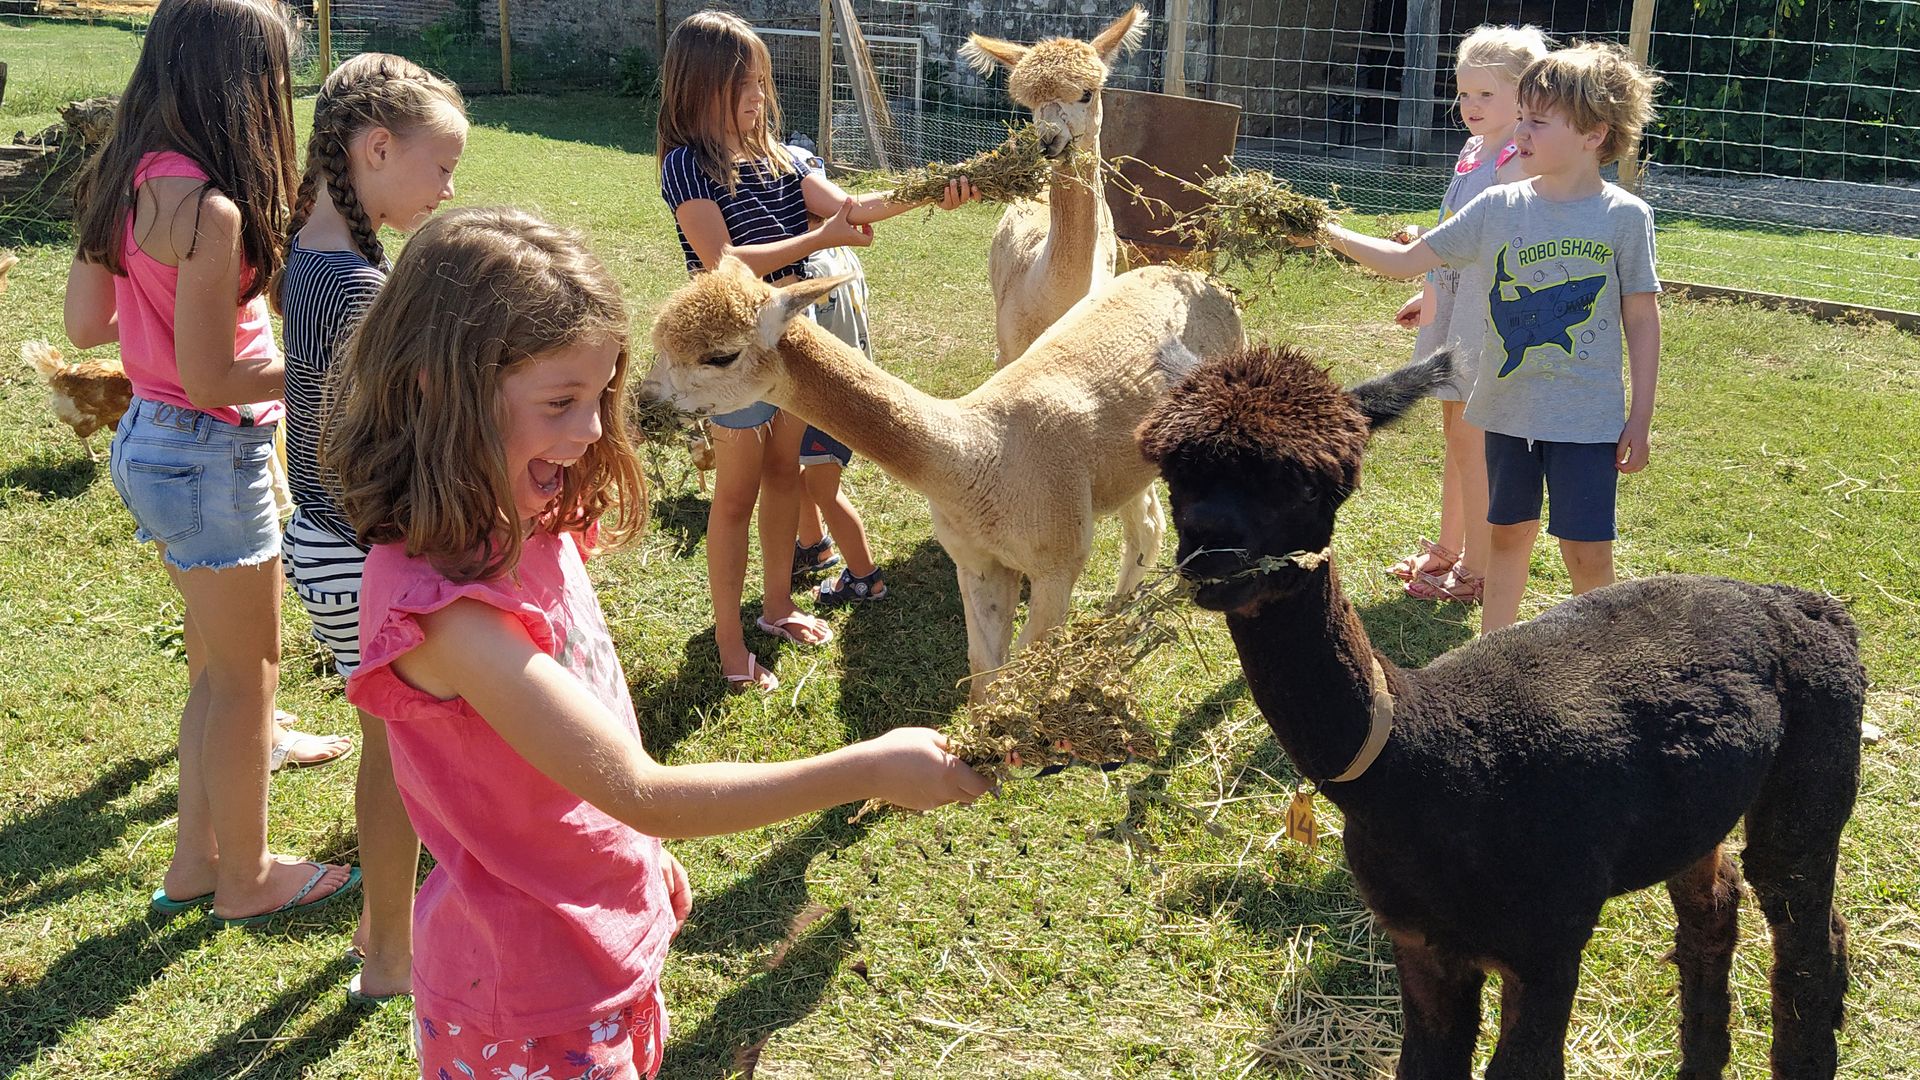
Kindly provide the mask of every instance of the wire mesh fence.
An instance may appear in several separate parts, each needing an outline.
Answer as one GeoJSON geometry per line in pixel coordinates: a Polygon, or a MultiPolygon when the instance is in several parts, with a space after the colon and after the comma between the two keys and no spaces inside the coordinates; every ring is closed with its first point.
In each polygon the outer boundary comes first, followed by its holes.
{"type": "MultiPolygon", "coordinates": [[[[1920,312],[1920,0],[1643,0],[1649,64],[1664,77],[1658,119],[1646,142],[1639,189],[1657,211],[1663,277],[1920,312]]],[[[1141,48],[1117,61],[1109,85],[1231,102],[1242,109],[1235,164],[1269,170],[1314,194],[1333,194],[1360,213],[1422,217],[1436,207],[1463,132],[1453,115],[1453,45],[1481,23],[1535,23],[1559,40],[1630,40],[1634,0],[1146,0],[1148,26],[1141,48]]],[[[818,0],[735,0],[732,6],[764,32],[790,129],[816,140],[828,129],[835,162],[863,169],[958,160],[998,142],[1020,113],[1006,97],[1003,73],[981,77],[957,57],[970,31],[1026,43],[1054,35],[1089,39],[1123,10],[1123,3],[1062,9],[1032,0],[852,0],[889,122],[873,126],[861,114],[840,33],[822,57],[818,0]]],[[[700,6],[688,0],[302,0],[310,84],[336,59],[367,49],[400,52],[456,79],[470,90],[590,87],[645,93],[655,84],[660,30],[700,6]]],[[[48,122],[61,100],[119,88],[130,70],[149,3],[132,0],[76,8],[48,0],[0,0],[0,61],[12,65],[12,83],[0,105],[0,128],[48,122]]]]}

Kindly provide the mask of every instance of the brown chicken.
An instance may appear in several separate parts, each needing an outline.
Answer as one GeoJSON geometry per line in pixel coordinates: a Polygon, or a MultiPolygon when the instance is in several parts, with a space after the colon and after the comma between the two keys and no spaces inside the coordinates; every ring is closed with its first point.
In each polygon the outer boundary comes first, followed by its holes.
{"type": "Polygon", "coordinates": [[[119,362],[108,360],[68,363],[63,360],[60,352],[46,341],[27,341],[21,347],[21,356],[37,370],[49,386],[49,404],[57,418],[74,430],[91,459],[98,460],[89,441],[90,436],[103,429],[112,429],[131,405],[132,387],[119,362]]]}

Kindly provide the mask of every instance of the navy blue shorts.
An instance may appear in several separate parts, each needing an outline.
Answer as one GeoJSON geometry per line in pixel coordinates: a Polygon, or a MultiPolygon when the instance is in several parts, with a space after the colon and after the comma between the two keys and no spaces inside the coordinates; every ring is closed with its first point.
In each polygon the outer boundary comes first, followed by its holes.
{"type": "Polygon", "coordinates": [[[1555,538],[1577,542],[1606,542],[1616,538],[1615,514],[1618,477],[1615,443],[1576,443],[1525,439],[1488,431],[1484,437],[1489,490],[1488,523],[1509,526],[1542,518],[1543,490],[1552,508],[1546,531],[1555,538]]]}
{"type": "Polygon", "coordinates": [[[844,468],[850,465],[852,452],[850,448],[832,436],[810,425],[804,433],[800,449],[799,461],[801,465],[806,466],[836,463],[844,468]]]}

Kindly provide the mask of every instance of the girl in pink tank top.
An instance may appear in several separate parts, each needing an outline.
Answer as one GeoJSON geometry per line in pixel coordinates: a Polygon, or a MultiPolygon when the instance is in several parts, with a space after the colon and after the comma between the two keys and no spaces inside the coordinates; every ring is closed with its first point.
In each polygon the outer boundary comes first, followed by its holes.
{"type": "Polygon", "coordinates": [[[223,923],[252,924],[336,899],[358,884],[357,869],[275,856],[266,843],[267,788],[279,650],[279,526],[270,468],[284,372],[261,295],[279,264],[294,166],[288,26],[277,7],[260,0],[159,0],[105,148],[84,173],[76,200],[78,251],[69,273],[65,310],[67,334],[79,348],[117,342],[136,397],[115,432],[110,461],[112,479],[136,524],[135,539],[155,542],[185,606],[184,634],[191,686],[180,721],[178,834],[175,851],[150,905],[166,915],[205,905],[223,923]]]}

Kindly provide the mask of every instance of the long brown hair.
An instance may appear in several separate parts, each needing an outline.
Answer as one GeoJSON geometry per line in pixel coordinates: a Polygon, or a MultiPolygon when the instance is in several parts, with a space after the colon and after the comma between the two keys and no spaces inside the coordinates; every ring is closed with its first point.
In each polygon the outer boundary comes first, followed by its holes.
{"type": "Polygon", "coordinates": [[[279,5],[269,0],[160,0],[148,27],[142,51],[116,111],[112,133],[82,175],[75,193],[79,257],[123,275],[125,225],[135,206],[134,176],[142,155],[156,151],[175,150],[195,162],[209,177],[199,197],[214,189],[232,200],[240,212],[242,252],[248,267],[239,301],[244,303],[261,294],[280,268],[290,195],[295,185],[290,57],[292,30],[279,5]]]}
{"type": "MultiPolygon", "coordinates": [[[[385,259],[383,247],[351,181],[348,148],[355,136],[376,126],[402,135],[443,122],[447,106],[464,116],[464,102],[457,88],[407,59],[384,53],[361,53],[340,64],[325,80],[316,98],[313,131],[308,141],[306,164],[293,205],[287,234],[290,251],[291,239],[309,220],[322,184],[349,227],[356,249],[370,264],[380,265],[385,259]]],[[[276,278],[270,293],[277,308],[281,301],[281,282],[276,278]]]]}
{"type": "Polygon", "coordinates": [[[604,338],[620,344],[613,380],[600,399],[603,434],[565,474],[557,501],[538,525],[552,532],[585,530],[618,502],[621,514],[599,537],[614,546],[638,534],[645,525],[646,489],[636,453],[628,438],[622,403],[629,366],[629,323],[618,284],[577,234],[510,207],[454,210],[430,219],[405,246],[392,274],[352,335],[335,370],[334,409],[321,426],[321,467],[338,476],[343,509],[363,544],[404,541],[409,556],[426,556],[445,577],[458,583],[496,577],[518,563],[522,531],[506,466],[499,385],[503,375],[539,355],[589,339],[604,338]]]}
{"type": "Polygon", "coordinates": [[[765,43],[745,20],[727,11],[703,10],[680,21],[669,38],[662,67],[662,92],[657,124],[657,162],[663,162],[669,150],[687,147],[701,170],[731,194],[738,178],[729,144],[734,120],[734,106],[741,84],[756,74],[765,81],[765,104],[759,129],[737,133],[749,156],[766,159],[777,173],[791,173],[795,169],[786,152],[775,152],[776,133],[782,130],[782,115],[771,77],[771,59],[765,43]]]}

